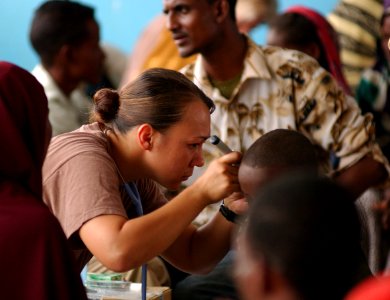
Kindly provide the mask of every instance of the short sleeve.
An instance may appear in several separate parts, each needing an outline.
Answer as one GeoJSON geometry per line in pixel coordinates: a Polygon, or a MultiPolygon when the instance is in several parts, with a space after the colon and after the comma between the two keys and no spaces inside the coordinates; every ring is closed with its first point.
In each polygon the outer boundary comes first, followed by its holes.
{"type": "Polygon", "coordinates": [[[123,206],[119,189],[120,184],[115,165],[108,155],[97,153],[93,153],[83,152],[71,158],[59,168],[49,177],[44,180],[44,198],[49,207],[59,220],[68,238],[82,226],[86,222],[91,219],[100,215],[109,214],[113,214],[128,217],[123,206]]]}

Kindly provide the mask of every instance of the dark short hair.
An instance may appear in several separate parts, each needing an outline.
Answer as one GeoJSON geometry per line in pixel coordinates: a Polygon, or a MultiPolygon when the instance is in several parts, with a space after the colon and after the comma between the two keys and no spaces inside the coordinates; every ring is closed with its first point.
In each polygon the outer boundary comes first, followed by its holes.
{"type": "Polygon", "coordinates": [[[360,245],[360,228],[358,216],[352,197],[348,192],[334,182],[327,178],[315,176],[311,173],[298,172],[285,175],[279,177],[261,189],[250,204],[248,223],[245,232],[248,244],[257,257],[263,259],[270,268],[275,269],[284,277],[299,294],[302,300],[316,299],[343,299],[347,291],[357,283],[358,272],[360,265],[363,260],[360,245]]]}
{"type": "MultiPolygon", "coordinates": [[[[229,14],[233,21],[236,21],[236,15],[235,11],[236,5],[237,0],[227,0],[227,1],[229,4],[229,14]]],[[[213,3],[217,0],[207,0],[211,5],[213,3]]]]}
{"type": "Polygon", "coordinates": [[[94,10],[90,7],[77,2],[69,1],[53,0],[42,3],[35,12],[30,29],[30,41],[34,49],[40,57],[43,64],[50,66],[53,62],[55,56],[59,51],[63,45],[79,46],[90,35],[87,27],[87,21],[94,20],[94,10]]]}
{"type": "Polygon", "coordinates": [[[256,140],[249,148],[243,156],[242,163],[243,164],[253,167],[261,167],[304,168],[317,169],[319,166],[319,159],[318,159],[315,147],[308,138],[298,131],[286,129],[275,129],[265,134],[256,140]]]}

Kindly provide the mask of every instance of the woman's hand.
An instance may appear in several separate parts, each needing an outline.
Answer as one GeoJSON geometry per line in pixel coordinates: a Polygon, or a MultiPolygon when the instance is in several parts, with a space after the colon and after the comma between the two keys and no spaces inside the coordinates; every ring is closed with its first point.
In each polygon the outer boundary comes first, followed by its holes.
{"type": "Polygon", "coordinates": [[[202,193],[203,197],[209,204],[217,202],[230,195],[235,192],[240,192],[240,188],[238,180],[238,170],[242,155],[238,152],[231,152],[211,162],[205,173],[194,182],[194,184],[199,192],[202,193]]]}
{"type": "Polygon", "coordinates": [[[242,192],[234,192],[229,196],[224,199],[224,204],[228,209],[232,211],[238,215],[243,215],[247,212],[248,208],[248,203],[242,192]]]}

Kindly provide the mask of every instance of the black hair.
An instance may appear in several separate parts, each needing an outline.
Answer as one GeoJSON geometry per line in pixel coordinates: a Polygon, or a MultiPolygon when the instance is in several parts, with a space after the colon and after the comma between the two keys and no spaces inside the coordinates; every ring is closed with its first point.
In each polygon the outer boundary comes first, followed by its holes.
{"type": "Polygon", "coordinates": [[[285,175],[279,177],[261,189],[250,204],[248,223],[246,229],[247,242],[255,255],[264,260],[268,266],[281,274],[299,294],[303,300],[318,299],[343,299],[348,290],[357,283],[357,275],[362,260],[360,244],[360,228],[358,216],[352,197],[348,192],[329,179],[315,176],[311,173],[298,172],[285,175]]]}
{"type": "Polygon", "coordinates": [[[317,156],[316,149],[308,138],[298,131],[286,129],[275,129],[265,134],[256,140],[249,148],[243,156],[242,163],[243,164],[253,167],[274,167],[303,168],[318,169],[319,165],[319,160],[317,156]]]}
{"type": "Polygon", "coordinates": [[[284,43],[293,46],[297,46],[296,50],[301,48],[312,43],[318,45],[320,52],[320,56],[317,60],[322,67],[328,71],[330,70],[325,51],[325,45],[323,45],[317,33],[316,26],[308,19],[304,16],[298,13],[289,12],[280,14],[271,19],[269,23],[269,28],[277,31],[283,37],[284,43]]]}
{"type": "Polygon", "coordinates": [[[35,12],[30,29],[30,41],[34,49],[40,57],[42,62],[45,66],[49,66],[53,63],[55,55],[57,54],[63,45],[68,45],[77,46],[87,39],[90,34],[86,23],[91,20],[95,21],[93,8],[76,2],[70,1],[53,0],[44,2],[35,12]]]}
{"type": "MultiPolygon", "coordinates": [[[[227,0],[227,1],[229,5],[229,14],[232,20],[235,21],[236,21],[236,15],[235,11],[237,0],[227,0]]],[[[211,5],[213,3],[217,0],[207,0],[211,5]]]]}

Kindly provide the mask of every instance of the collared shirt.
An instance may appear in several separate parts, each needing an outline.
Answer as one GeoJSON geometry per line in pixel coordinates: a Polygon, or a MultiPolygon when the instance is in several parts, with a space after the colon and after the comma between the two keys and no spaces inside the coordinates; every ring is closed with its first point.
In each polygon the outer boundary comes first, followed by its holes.
{"type": "Polygon", "coordinates": [[[52,128],[52,135],[55,136],[59,134],[72,131],[79,128],[82,125],[88,123],[89,113],[92,106],[92,101],[83,93],[81,88],[75,89],[68,97],[63,93],[49,73],[45,70],[43,66],[39,64],[33,69],[32,73],[42,85],[44,87],[45,93],[48,99],[49,113],[49,118],[52,128]]]}
{"type": "MultiPolygon", "coordinates": [[[[300,131],[328,154],[332,152],[338,157],[339,163],[335,170],[327,169],[328,172],[341,170],[352,165],[370,152],[374,159],[384,164],[390,170],[387,162],[374,140],[374,130],[371,114],[362,115],[353,98],[346,96],[326,70],[320,67],[316,60],[300,52],[272,47],[260,47],[248,38],[248,49],[240,82],[229,99],[224,98],[217,89],[212,86],[202,65],[202,57],[198,56],[197,60],[192,64],[185,67],[182,72],[204,91],[216,103],[216,109],[212,116],[211,134],[216,134],[229,146],[234,150],[245,152],[254,141],[265,133],[278,128],[284,128],[300,131]]],[[[217,150],[206,144],[204,154],[206,162],[220,155],[217,150]]]]}

